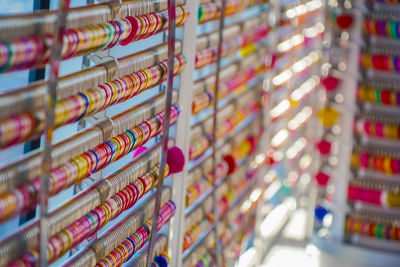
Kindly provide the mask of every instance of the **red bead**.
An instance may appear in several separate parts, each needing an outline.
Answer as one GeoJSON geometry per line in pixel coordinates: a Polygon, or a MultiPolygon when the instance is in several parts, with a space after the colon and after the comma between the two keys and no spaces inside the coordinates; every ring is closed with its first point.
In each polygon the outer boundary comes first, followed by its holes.
{"type": "Polygon", "coordinates": [[[322,172],[320,172],[316,174],[315,177],[316,180],[318,185],[323,187],[327,185],[330,179],[330,176],[322,172]]]}
{"type": "Polygon", "coordinates": [[[231,155],[226,155],[227,156],[224,156],[223,160],[227,163],[228,167],[228,171],[227,174],[233,174],[231,173],[235,172],[237,166],[235,158],[231,155]]]}
{"type": "Polygon", "coordinates": [[[381,96],[381,100],[383,104],[390,105],[391,103],[390,95],[390,91],[388,90],[382,90],[381,93],[380,98],[381,96]]]}
{"type": "Polygon", "coordinates": [[[324,86],[327,91],[332,91],[336,89],[339,83],[339,79],[336,79],[338,78],[331,76],[327,76],[329,77],[326,77],[321,80],[321,84],[324,86]]]}
{"type": "Polygon", "coordinates": [[[331,151],[331,143],[325,140],[323,140],[319,141],[316,145],[316,147],[319,151],[321,155],[328,155],[331,151]]]}
{"type": "Polygon", "coordinates": [[[341,14],[336,17],[336,22],[339,28],[343,30],[347,29],[352,26],[353,22],[353,17],[349,14],[341,14]]]}

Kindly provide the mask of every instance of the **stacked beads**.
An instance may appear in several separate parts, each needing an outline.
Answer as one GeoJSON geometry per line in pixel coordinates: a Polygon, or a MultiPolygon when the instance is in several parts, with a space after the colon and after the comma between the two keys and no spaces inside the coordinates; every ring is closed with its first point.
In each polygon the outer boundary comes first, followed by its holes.
{"type": "MultiPolygon", "coordinates": [[[[245,219],[245,218],[249,216],[248,212],[252,209],[250,207],[250,209],[245,212],[247,213],[244,213],[240,211],[235,219],[231,222],[227,223],[227,224],[224,230],[221,235],[221,239],[224,246],[227,246],[232,239],[239,233],[245,219]]],[[[246,224],[246,228],[251,228],[251,226],[246,224]]],[[[256,207],[253,204],[252,208],[256,207]]]]}
{"type": "Polygon", "coordinates": [[[358,134],[361,134],[366,135],[372,137],[376,137],[382,139],[400,140],[400,126],[399,124],[383,123],[385,122],[366,120],[368,119],[360,119],[356,121],[355,125],[355,129],[358,134]]]}
{"type": "MultiPolygon", "coordinates": [[[[96,264],[97,267],[108,267],[121,266],[125,262],[131,258],[133,254],[134,254],[145,245],[149,238],[153,220],[149,219],[132,234],[127,237],[120,245],[105,256],[101,261],[96,264]]],[[[171,201],[169,201],[161,207],[159,216],[159,220],[157,230],[158,232],[171,218],[175,214],[176,205],[171,201]]]]}
{"type": "Polygon", "coordinates": [[[220,13],[219,8],[215,3],[209,2],[211,3],[204,3],[199,6],[198,15],[198,20],[199,24],[216,19],[219,15],[220,13]]]}
{"type": "MultiPolygon", "coordinates": [[[[209,3],[203,3],[199,6],[198,15],[198,20],[199,24],[218,19],[220,15],[220,6],[214,2],[209,3]]],[[[229,16],[232,15],[248,8],[254,5],[261,4],[265,3],[265,0],[229,0],[226,4],[225,16],[229,16]]]]}
{"type": "Polygon", "coordinates": [[[250,155],[254,148],[254,143],[251,138],[249,138],[242,142],[234,149],[232,153],[235,159],[239,160],[243,158],[248,155],[250,155]]]}
{"type": "Polygon", "coordinates": [[[399,241],[400,239],[400,226],[394,224],[390,224],[382,222],[376,222],[364,220],[357,219],[350,217],[346,219],[346,223],[345,225],[346,231],[352,234],[360,234],[360,235],[372,237],[380,239],[392,240],[399,241]]]}
{"type": "Polygon", "coordinates": [[[356,200],[380,206],[382,205],[382,201],[381,200],[382,194],[381,190],[371,189],[364,188],[352,185],[348,185],[348,198],[353,201],[357,201],[356,200]]]}
{"type": "MultiPolygon", "coordinates": [[[[186,206],[190,205],[197,199],[208,189],[212,182],[213,176],[213,174],[211,170],[208,174],[206,174],[207,178],[205,179],[201,179],[188,186],[186,193],[186,206]]],[[[224,178],[228,174],[229,168],[228,164],[224,159],[223,161],[218,163],[216,167],[215,176],[216,181],[218,181],[224,178]]]]}
{"type": "MultiPolygon", "coordinates": [[[[122,78],[100,85],[96,89],[88,90],[71,97],[62,100],[57,103],[55,111],[56,116],[55,121],[56,126],[58,126],[76,121],[102,110],[106,109],[108,107],[125,101],[143,92],[143,90],[150,88],[165,81],[166,79],[167,67],[168,61],[166,60],[154,66],[142,70],[136,73],[122,77],[122,78]],[[81,103],[84,98],[90,100],[85,103],[86,105],[73,106],[72,103],[76,102],[81,103]],[[81,101],[74,101],[73,98],[81,98],[81,101]],[[74,114],[74,110],[79,112],[74,114]],[[74,109],[68,108],[69,107],[74,107],[74,109]]],[[[186,62],[183,55],[175,56],[174,75],[178,75],[183,69],[186,62]]]]}
{"type": "Polygon", "coordinates": [[[226,246],[233,237],[234,235],[234,230],[231,226],[231,224],[227,224],[229,225],[224,225],[224,228],[221,234],[220,235],[220,241],[224,247],[226,246]]]}
{"type": "MultiPolygon", "coordinates": [[[[239,192],[243,192],[242,187],[242,185],[232,185],[234,186],[230,186],[228,190],[221,198],[219,202],[219,204],[217,208],[218,212],[221,216],[225,214],[229,209],[236,198],[237,199],[239,196],[239,192]]],[[[243,182],[246,183],[246,182],[247,181],[243,182]]]]}
{"type": "Polygon", "coordinates": [[[230,204],[229,201],[228,197],[224,195],[223,198],[222,196],[219,202],[218,210],[219,214],[225,214],[229,209],[230,204]]]}
{"type": "MultiPolygon", "coordinates": [[[[138,125],[116,136],[88,151],[72,159],[51,171],[49,185],[49,195],[52,196],[74,184],[78,183],[111,163],[126,155],[133,150],[147,142],[151,138],[162,132],[164,123],[164,112],[160,112],[149,121],[145,121],[138,125]]],[[[37,193],[40,192],[40,178],[38,177],[28,184],[19,186],[0,197],[0,220],[4,220],[14,215],[32,208],[36,203],[37,193]]],[[[180,110],[177,105],[173,105],[171,111],[171,124],[174,124],[177,120],[180,110]]]]}
{"type": "MultiPolygon", "coordinates": [[[[116,104],[121,103],[166,80],[167,66],[167,61],[164,61],[159,64],[142,70],[135,73],[100,85],[96,88],[86,90],[77,94],[61,100],[57,102],[55,109],[55,126],[57,127],[80,120],[86,117],[116,104]]],[[[37,111],[27,111],[13,115],[1,121],[0,122],[0,147],[6,147],[14,144],[23,142],[43,131],[45,118],[45,110],[43,108],[37,111]]],[[[186,62],[183,55],[175,56],[174,75],[178,75],[183,69],[186,62]]]]}
{"type": "Polygon", "coordinates": [[[195,68],[198,69],[199,69],[216,61],[217,57],[217,49],[215,48],[207,48],[196,52],[195,57],[195,68]]]}
{"type": "Polygon", "coordinates": [[[200,180],[195,182],[187,187],[186,192],[186,206],[188,206],[192,204],[197,198],[205,192],[210,185],[210,182],[209,182],[204,179],[200,179],[200,180]]]}
{"type": "Polygon", "coordinates": [[[376,2],[378,3],[393,4],[399,4],[400,2],[399,0],[368,0],[368,2],[372,3],[376,2]]]}
{"type": "MultiPolygon", "coordinates": [[[[221,56],[224,57],[229,55],[233,53],[239,49],[244,47],[250,44],[257,43],[267,36],[269,30],[269,26],[267,23],[263,23],[255,28],[252,32],[248,33],[243,33],[230,40],[223,41],[222,46],[222,51],[221,56]]],[[[217,59],[217,49],[213,47],[210,47],[196,52],[195,60],[195,64],[196,70],[210,64],[215,63],[217,59]]]]}
{"type": "Polygon", "coordinates": [[[400,57],[398,56],[379,54],[371,54],[366,52],[362,52],[360,56],[360,65],[364,68],[387,72],[396,73],[400,72],[400,57]]]}
{"type": "Polygon", "coordinates": [[[362,153],[353,152],[351,160],[351,164],[353,168],[358,168],[371,169],[378,172],[384,173],[388,175],[396,174],[400,174],[400,158],[395,158],[391,156],[379,155],[374,155],[367,152],[360,152],[362,153]]]}
{"type": "MultiPolygon", "coordinates": [[[[186,206],[189,206],[191,204],[199,197],[209,188],[212,177],[212,172],[208,173],[209,180],[201,180],[197,181],[191,185],[188,186],[186,196],[186,206]]],[[[248,138],[233,149],[233,156],[236,160],[240,160],[249,155],[250,155],[254,147],[254,143],[251,138],[248,138]]],[[[224,160],[216,165],[216,170],[215,175],[217,181],[223,179],[228,174],[229,168],[228,163],[224,160]]]]}
{"type": "Polygon", "coordinates": [[[258,102],[254,100],[245,107],[243,109],[239,110],[223,121],[223,123],[219,125],[216,135],[217,139],[219,139],[223,137],[229,133],[237,126],[246,118],[250,116],[252,113],[256,113],[259,109],[259,107],[258,102]]]}
{"type": "Polygon", "coordinates": [[[398,208],[400,207],[400,195],[398,192],[390,190],[383,190],[367,188],[362,187],[354,185],[349,185],[348,190],[348,198],[353,201],[360,201],[371,204],[382,206],[398,208]]]}
{"type": "MultiPolygon", "coordinates": [[[[236,237],[234,236],[240,233],[241,224],[242,225],[243,224],[245,217],[247,217],[249,215],[241,212],[240,212],[236,218],[231,222],[227,223],[227,224],[220,239],[221,239],[224,246],[227,246],[232,239],[236,237]]],[[[246,228],[250,227],[247,225],[246,225],[247,226],[246,228]]]]}
{"type": "Polygon", "coordinates": [[[373,88],[365,86],[360,86],[358,89],[357,93],[357,97],[359,101],[365,102],[369,102],[374,104],[388,106],[400,106],[400,91],[393,90],[393,89],[382,88],[376,87],[378,88],[373,88]]]}
{"type": "Polygon", "coordinates": [[[206,215],[206,218],[203,218],[192,226],[191,229],[186,232],[184,236],[183,243],[183,251],[185,251],[193,245],[193,244],[200,235],[201,233],[205,232],[212,222],[206,215]]]}
{"type": "Polygon", "coordinates": [[[368,35],[375,35],[383,37],[389,37],[393,39],[398,40],[400,37],[399,33],[400,27],[400,22],[395,20],[374,20],[372,19],[368,18],[364,20],[363,25],[363,31],[368,35]]]}
{"type": "MultiPolygon", "coordinates": [[[[221,161],[223,162],[219,162],[216,166],[215,175],[215,180],[218,181],[224,178],[228,175],[229,168],[228,163],[224,160],[221,161]]],[[[208,178],[211,182],[213,178],[214,179],[212,170],[207,175],[208,178]]]]}
{"type": "MultiPolygon", "coordinates": [[[[218,94],[219,98],[222,98],[236,91],[240,91],[247,85],[250,80],[254,78],[259,74],[263,72],[263,67],[252,67],[240,72],[230,79],[222,83],[220,86],[218,94]]],[[[192,105],[192,114],[197,114],[202,110],[208,107],[213,103],[215,95],[212,89],[211,91],[206,91],[199,94],[194,97],[192,105]]]]}
{"type": "MultiPolygon", "coordinates": [[[[217,130],[216,136],[217,140],[221,138],[232,131],[236,126],[251,114],[257,112],[259,108],[258,102],[254,100],[242,109],[237,111],[225,120],[219,126],[217,130]]],[[[192,160],[197,158],[201,156],[208,148],[210,144],[211,137],[211,133],[207,133],[192,141],[189,150],[189,159],[192,160]]]]}
{"type": "Polygon", "coordinates": [[[248,105],[241,109],[236,112],[229,117],[220,124],[216,135],[217,139],[219,139],[223,137],[230,132],[246,118],[250,116],[252,113],[256,113],[259,109],[259,106],[257,101],[253,100],[252,102],[248,103],[248,105]]]}
{"type": "Polygon", "coordinates": [[[213,103],[214,97],[214,92],[210,91],[205,91],[198,94],[193,98],[192,107],[192,113],[193,115],[198,113],[204,109],[208,107],[213,103]]]}
{"type": "MultiPolygon", "coordinates": [[[[75,247],[84,240],[96,233],[110,221],[115,219],[123,212],[129,209],[146,193],[154,186],[157,180],[158,166],[143,176],[138,178],[134,181],[112,196],[108,198],[100,205],[86,214],[49,239],[47,250],[47,259],[49,263],[53,262],[71,249],[75,247]]],[[[21,256],[16,262],[29,266],[30,263],[34,266],[38,264],[37,259],[31,256],[39,253],[37,249],[34,249],[21,256]]]]}
{"type": "Polygon", "coordinates": [[[211,266],[212,259],[210,254],[208,252],[202,256],[198,261],[195,266],[196,267],[207,267],[211,266]]]}
{"type": "Polygon", "coordinates": [[[256,76],[264,71],[264,65],[260,65],[255,67],[253,66],[242,72],[241,72],[222,84],[218,93],[218,97],[221,98],[230,94],[235,90],[242,87],[247,85],[248,81],[256,77],[256,76]]]}
{"type": "MultiPolygon", "coordinates": [[[[146,38],[161,31],[166,30],[168,23],[168,11],[164,11],[133,17],[129,16],[121,20],[115,20],[81,28],[67,29],[64,34],[63,41],[62,57],[65,59],[80,55],[88,54],[96,51],[108,49],[119,44],[126,45],[137,40],[146,38]]],[[[41,37],[35,36],[25,37],[9,41],[4,40],[0,41],[0,73],[7,71],[24,69],[43,66],[49,62],[50,56],[50,52],[53,42],[53,35],[48,34],[41,37]]],[[[176,8],[176,25],[179,26],[184,23],[188,15],[187,10],[182,5],[176,8]]]]}
{"type": "Polygon", "coordinates": [[[202,155],[209,147],[211,143],[211,137],[210,137],[207,135],[203,135],[192,141],[190,145],[189,152],[189,159],[191,160],[196,159],[202,155]]]}

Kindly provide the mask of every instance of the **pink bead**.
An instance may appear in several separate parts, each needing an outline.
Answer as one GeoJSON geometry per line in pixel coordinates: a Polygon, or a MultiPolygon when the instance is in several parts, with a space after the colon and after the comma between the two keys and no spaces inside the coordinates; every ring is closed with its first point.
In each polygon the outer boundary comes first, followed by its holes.
{"type": "Polygon", "coordinates": [[[370,134],[370,123],[371,122],[367,121],[365,122],[364,123],[364,129],[365,133],[370,134]]]}
{"type": "Polygon", "coordinates": [[[376,135],[380,137],[384,137],[384,124],[380,122],[379,122],[375,124],[375,129],[376,135]]]}
{"type": "Polygon", "coordinates": [[[360,198],[360,192],[359,188],[355,187],[351,185],[349,185],[348,188],[348,198],[352,200],[356,200],[360,198]]]}
{"type": "Polygon", "coordinates": [[[360,200],[361,200],[368,203],[379,205],[381,205],[381,191],[370,189],[363,189],[365,188],[361,189],[361,196],[360,200]]]}
{"type": "Polygon", "coordinates": [[[181,149],[175,146],[170,148],[169,149],[167,153],[167,158],[166,160],[169,167],[169,170],[170,174],[176,173],[182,171],[184,167],[185,163],[184,153],[183,153],[181,149]]]}
{"type": "Polygon", "coordinates": [[[369,154],[367,152],[363,152],[360,156],[360,163],[362,167],[367,168],[368,168],[368,164],[369,154]]]}

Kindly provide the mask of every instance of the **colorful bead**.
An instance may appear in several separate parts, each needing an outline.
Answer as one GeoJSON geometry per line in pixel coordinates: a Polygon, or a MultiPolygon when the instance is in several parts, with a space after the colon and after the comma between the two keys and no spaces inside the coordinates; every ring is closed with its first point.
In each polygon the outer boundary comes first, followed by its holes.
{"type": "MultiPolygon", "coordinates": [[[[112,196],[106,199],[103,203],[50,238],[47,251],[48,251],[48,261],[52,263],[68,251],[98,231],[110,221],[118,217],[123,212],[129,209],[147,192],[151,189],[155,179],[155,173],[158,173],[158,167],[156,167],[143,176],[136,179],[131,183],[112,196]],[[143,189],[139,195],[136,190],[135,187],[140,187],[143,189]],[[144,184],[147,179],[147,186],[144,184]]],[[[115,254],[115,253],[108,258],[110,259],[120,261],[124,259],[119,257],[120,254],[115,254]]],[[[30,251],[27,255],[23,255],[20,257],[20,261],[30,254],[36,254],[39,252],[35,249],[30,251]]],[[[38,261],[30,260],[31,264],[30,266],[35,266],[38,261]]],[[[119,247],[120,251],[125,251],[124,247],[119,247]]],[[[112,180],[113,176],[111,175],[107,180],[112,180]]]]}
{"type": "MultiPolygon", "coordinates": [[[[168,25],[168,11],[162,11],[157,13],[153,13],[106,22],[81,28],[67,29],[63,36],[63,42],[62,57],[65,59],[81,55],[89,54],[93,52],[110,48],[120,44],[125,45],[138,40],[147,38],[152,35],[166,30],[168,25]]],[[[54,40],[52,34],[48,34],[44,37],[40,37],[34,36],[24,37],[10,41],[0,40],[0,72],[25,69],[33,67],[41,67],[48,63],[50,59],[50,49],[54,40]]],[[[180,26],[184,24],[188,16],[186,8],[182,6],[176,7],[176,26],[180,26]]]]}
{"type": "Polygon", "coordinates": [[[370,137],[374,137],[382,139],[385,139],[398,140],[399,138],[400,125],[396,124],[392,124],[378,121],[372,121],[364,119],[360,119],[356,121],[355,128],[356,132],[361,135],[366,135],[370,137]]]}
{"type": "MultiPolygon", "coordinates": [[[[119,158],[125,155],[134,148],[138,147],[144,143],[142,138],[131,138],[136,135],[134,130],[146,125],[159,125],[159,129],[150,131],[155,134],[151,137],[157,136],[162,130],[164,121],[164,112],[161,112],[151,119],[149,124],[144,122],[110,139],[115,140],[123,136],[129,143],[116,141],[111,143],[108,142],[101,144],[90,150],[90,153],[84,153],[72,159],[51,171],[49,185],[49,194],[53,195],[63,190],[89,176],[94,172],[98,171],[119,158]],[[129,150],[121,146],[130,146],[129,150]],[[158,123],[152,123],[152,121],[157,119],[158,123]],[[96,154],[96,158],[91,156],[96,154]],[[110,149],[115,146],[116,149],[110,149]]],[[[39,178],[35,178],[30,184],[20,186],[0,197],[0,220],[6,219],[13,215],[17,214],[24,211],[36,203],[31,200],[36,199],[36,195],[40,190],[39,178]],[[24,195],[23,200],[17,201],[19,195],[24,195]],[[28,189],[29,194],[25,193],[28,189]]],[[[171,112],[171,125],[177,121],[180,109],[177,105],[173,105],[171,112]]]]}
{"type": "MultiPolygon", "coordinates": [[[[135,253],[144,246],[148,239],[150,235],[151,223],[152,225],[151,219],[149,219],[116,248],[109,253],[109,254],[102,258],[102,260],[95,265],[98,266],[106,266],[110,267],[119,266],[131,257],[135,253]],[[117,255],[118,261],[114,260],[114,261],[107,260],[114,255],[117,255]],[[126,249],[129,248],[129,250],[126,249]]],[[[175,204],[171,201],[169,201],[161,207],[159,217],[158,232],[162,227],[162,226],[168,222],[174,214],[176,209],[175,204]]],[[[162,260],[156,256],[158,264],[165,264],[165,259],[168,263],[170,258],[165,255],[167,254],[161,254],[160,256],[165,258],[162,260]]]]}

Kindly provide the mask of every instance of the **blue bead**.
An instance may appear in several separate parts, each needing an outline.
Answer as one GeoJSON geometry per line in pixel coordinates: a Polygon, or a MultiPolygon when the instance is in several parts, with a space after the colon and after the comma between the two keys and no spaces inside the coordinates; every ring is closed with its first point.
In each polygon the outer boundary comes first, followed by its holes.
{"type": "Polygon", "coordinates": [[[161,256],[156,256],[154,259],[154,261],[158,263],[160,267],[167,267],[168,265],[168,261],[165,257],[161,256]]]}
{"type": "Polygon", "coordinates": [[[322,222],[324,218],[329,212],[328,210],[321,206],[317,206],[315,209],[315,216],[318,221],[322,222]]]}

